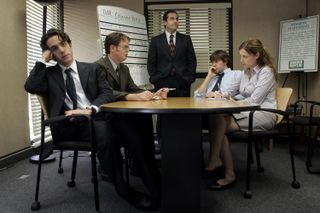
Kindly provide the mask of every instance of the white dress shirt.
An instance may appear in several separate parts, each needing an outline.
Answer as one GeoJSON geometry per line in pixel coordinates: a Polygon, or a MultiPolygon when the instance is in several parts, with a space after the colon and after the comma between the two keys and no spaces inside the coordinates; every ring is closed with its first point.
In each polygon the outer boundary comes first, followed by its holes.
{"type": "MultiPolygon", "coordinates": [[[[224,75],[222,78],[220,88],[221,92],[223,92],[227,91],[230,86],[235,82],[237,82],[237,78],[239,78],[241,71],[237,70],[232,70],[229,68],[228,68],[223,71],[224,75]]],[[[201,93],[197,90],[194,92],[194,97],[197,97],[204,98],[208,92],[212,91],[218,79],[218,75],[217,75],[211,79],[207,87],[206,91],[205,91],[201,93]]]]}
{"type": "MultiPolygon", "coordinates": [[[[91,103],[86,96],[81,84],[78,72],[76,61],[74,60],[72,64],[68,67],[66,67],[60,64],[59,63],[60,68],[61,66],[63,77],[66,84],[66,80],[67,76],[65,72],[63,72],[67,69],[71,68],[73,70],[69,73],[71,73],[73,80],[75,84],[76,91],[77,97],[77,108],[81,109],[85,109],[88,107],[94,107],[98,112],[98,107],[93,105],[91,105],[91,103]]],[[[66,91],[66,96],[65,101],[66,105],[71,109],[73,109],[73,104],[71,99],[67,93],[66,91]]]]}
{"type": "MultiPolygon", "coordinates": [[[[165,32],[168,44],[169,46],[170,44],[170,37],[171,33],[170,33],[166,31],[165,32]]],[[[175,46],[176,44],[176,30],[172,35],[174,36],[173,38],[173,42],[175,46]]]]}

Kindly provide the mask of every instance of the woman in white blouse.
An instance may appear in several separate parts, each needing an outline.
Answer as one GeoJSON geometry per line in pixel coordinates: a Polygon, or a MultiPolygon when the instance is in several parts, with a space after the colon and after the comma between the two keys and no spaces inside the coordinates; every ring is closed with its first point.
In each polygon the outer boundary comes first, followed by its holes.
{"type": "MultiPolygon", "coordinates": [[[[240,95],[237,95],[237,100],[243,102],[258,104],[262,107],[272,108],[276,108],[277,105],[275,97],[275,92],[277,81],[277,75],[276,70],[271,61],[269,53],[265,49],[261,41],[257,39],[244,41],[239,47],[240,61],[244,68],[244,69],[237,81],[233,84],[224,92],[216,91],[213,97],[233,97],[240,92],[240,95]]],[[[207,169],[213,171],[221,170],[224,166],[225,168],[224,177],[209,185],[208,188],[212,190],[219,190],[231,187],[235,184],[236,178],[234,171],[233,161],[228,139],[226,136],[227,133],[241,129],[248,129],[248,116],[249,112],[243,112],[243,113],[231,116],[223,114],[219,115],[209,115],[209,128],[212,133],[211,138],[214,152],[209,157],[207,169]]],[[[253,125],[253,129],[270,129],[275,125],[276,115],[271,113],[263,112],[257,112],[254,114],[253,125]]]]}

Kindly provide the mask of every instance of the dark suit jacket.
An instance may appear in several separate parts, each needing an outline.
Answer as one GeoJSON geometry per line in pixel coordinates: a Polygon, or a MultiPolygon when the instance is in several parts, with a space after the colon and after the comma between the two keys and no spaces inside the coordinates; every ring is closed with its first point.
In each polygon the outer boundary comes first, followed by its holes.
{"type": "Polygon", "coordinates": [[[119,66],[120,67],[119,76],[119,78],[117,75],[108,57],[103,57],[98,60],[97,63],[101,65],[105,68],[107,81],[113,90],[113,93],[117,101],[118,100],[123,100],[125,96],[129,94],[130,93],[139,93],[145,91],[145,90],[139,88],[134,82],[130,74],[129,69],[127,66],[121,63],[119,66]]]}
{"type": "Polygon", "coordinates": [[[154,84],[156,88],[166,87],[167,79],[170,75],[172,68],[174,68],[178,82],[182,87],[185,86],[190,89],[190,85],[195,79],[196,63],[196,59],[194,50],[192,42],[190,36],[185,35],[178,32],[176,34],[176,54],[172,57],[170,54],[170,50],[167,39],[165,33],[163,33],[151,39],[148,55],[148,72],[150,76],[150,82],[154,84]]]}
{"type": "MultiPolygon", "coordinates": [[[[40,62],[37,62],[26,81],[25,86],[25,90],[30,93],[35,94],[41,95],[45,97],[48,104],[49,112],[49,116],[55,116],[59,115],[63,113],[65,96],[66,96],[65,89],[65,85],[61,69],[59,65],[48,67],[44,64],[40,62]]],[[[94,105],[98,107],[103,104],[114,100],[114,95],[113,97],[112,91],[109,86],[105,79],[105,73],[102,67],[97,64],[93,63],[86,63],[76,62],[80,80],[84,91],[86,96],[93,106],[94,105]]]]}

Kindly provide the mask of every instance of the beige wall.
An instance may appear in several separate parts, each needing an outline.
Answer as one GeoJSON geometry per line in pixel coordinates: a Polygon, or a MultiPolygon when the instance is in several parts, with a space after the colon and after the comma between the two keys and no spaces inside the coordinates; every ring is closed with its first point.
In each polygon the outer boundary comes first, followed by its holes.
{"type": "Polygon", "coordinates": [[[1,49],[0,54],[0,62],[1,66],[0,71],[0,83],[1,87],[0,92],[0,107],[1,111],[0,118],[0,158],[4,156],[27,147],[30,145],[29,135],[27,95],[23,87],[27,75],[26,54],[26,40],[25,11],[26,5],[25,0],[0,0],[0,45],[1,49]]]}

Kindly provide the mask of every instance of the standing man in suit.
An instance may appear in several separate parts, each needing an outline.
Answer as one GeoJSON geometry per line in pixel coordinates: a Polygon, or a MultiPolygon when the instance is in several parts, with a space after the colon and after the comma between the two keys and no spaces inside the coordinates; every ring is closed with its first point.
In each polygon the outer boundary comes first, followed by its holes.
{"type": "Polygon", "coordinates": [[[176,90],[170,92],[168,96],[177,97],[190,97],[190,85],[195,81],[196,62],[196,58],[192,42],[190,36],[185,35],[178,32],[177,31],[179,23],[177,12],[174,10],[169,10],[164,13],[163,18],[165,32],[157,36],[152,38],[149,49],[148,56],[148,72],[150,76],[150,82],[154,84],[156,90],[163,87],[169,87],[176,88],[176,90]]]}
{"type": "MultiPolygon", "coordinates": [[[[115,186],[116,191],[129,202],[137,208],[145,209],[150,208],[151,202],[149,198],[142,194],[129,189],[124,182],[122,177],[119,171],[122,160],[115,157],[112,153],[116,153],[119,148],[114,139],[116,136],[112,126],[114,120],[110,114],[99,112],[99,106],[114,100],[113,93],[106,80],[105,71],[99,64],[93,63],[83,63],[75,61],[73,57],[72,43],[68,35],[60,30],[55,29],[51,29],[41,38],[41,46],[43,51],[42,62],[37,62],[26,81],[25,86],[26,91],[30,93],[45,96],[49,109],[49,117],[60,115],[70,116],[79,114],[86,115],[90,115],[96,113],[94,124],[97,144],[98,157],[101,167],[106,169],[111,172],[111,180],[115,186]],[[58,61],[55,66],[46,67],[45,63],[51,60],[58,61]]],[[[70,120],[64,123],[51,127],[53,137],[66,138],[73,137],[86,140],[89,136],[89,128],[85,128],[87,124],[76,124],[70,120]]]]}
{"type": "MultiPolygon", "coordinates": [[[[161,181],[160,174],[157,168],[154,156],[154,142],[152,116],[149,114],[116,114],[114,125],[119,145],[124,143],[129,148],[129,154],[132,155],[134,168],[142,179],[152,198],[152,208],[156,209],[159,205],[160,195],[160,183],[161,181]]],[[[129,69],[122,61],[125,61],[128,55],[130,37],[118,32],[114,32],[106,36],[104,44],[106,56],[99,59],[97,63],[103,66],[106,72],[106,78],[112,89],[117,101],[149,101],[155,97],[163,99],[167,99],[168,88],[161,88],[155,93],[141,89],[135,84],[130,74],[129,69]]],[[[117,152],[118,159],[121,152],[117,152]]]]}

